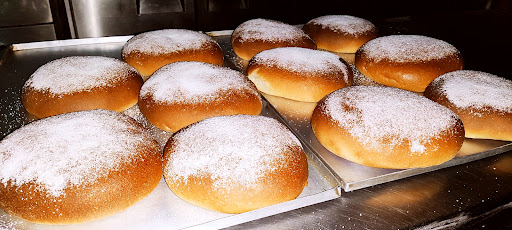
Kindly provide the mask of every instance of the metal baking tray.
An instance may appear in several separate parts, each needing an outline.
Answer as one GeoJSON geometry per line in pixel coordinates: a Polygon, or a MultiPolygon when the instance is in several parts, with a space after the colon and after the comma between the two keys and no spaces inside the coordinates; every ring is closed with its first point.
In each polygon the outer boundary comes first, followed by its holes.
{"type": "MultiPolygon", "coordinates": [[[[305,145],[318,156],[321,160],[327,164],[341,183],[342,189],[347,192],[412,176],[473,161],[512,150],[512,143],[507,141],[479,139],[465,139],[461,149],[455,158],[440,165],[423,168],[401,169],[403,170],[375,168],[368,167],[351,162],[340,157],[334,154],[321,145],[311,129],[310,120],[311,114],[317,103],[301,102],[262,93],[265,98],[285,121],[296,135],[303,139],[305,145]]],[[[210,32],[210,35],[215,37],[227,52],[226,53],[233,67],[245,73],[248,62],[240,58],[232,51],[230,40],[231,30],[224,31],[210,32]]],[[[336,53],[350,65],[354,65],[355,54],[336,53]]],[[[378,84],[358,73],[362,83],[369,84],[378,84]]]]}
{"type": "MultiPolygon", "coordinates": [[[[0,229],[146,229],[215,229],[231,226],[337,198],[341,193],[340,185],[341,183],[320,158],[311,151],[308,146],[303,143],[308,159],[309,172],[308,185],[297,199],[279,204],[240,214],[228,214],[207,210],[188,203],[175,196],[162,179],[157,187],[150,195],[123,212],[98,220],[81,224],[67,225],[48,225],[31,223],[21,219],[11,216],[0,210],[0,229]]],[[[80,39],[17,44],[10,46],[0,59],[0,140],[19,127],[34,120],[32,116],[26,112],[21,102],[21,88],[28,77],[40,66],[52,60],[66,56],[81,55],[104,56],[121,59],[121,48],[131,36],[80,39]]],[[[148,129],[162,146],[171,134],[156,128],[144,119],[135,105],[124,113],[132,116],[148,129]]],[[[265,101],[261,115],[275,118],[287,125],[280,115],[265,101]]],[[[225,65],[234,66],[228,58],[225,65]]]]}

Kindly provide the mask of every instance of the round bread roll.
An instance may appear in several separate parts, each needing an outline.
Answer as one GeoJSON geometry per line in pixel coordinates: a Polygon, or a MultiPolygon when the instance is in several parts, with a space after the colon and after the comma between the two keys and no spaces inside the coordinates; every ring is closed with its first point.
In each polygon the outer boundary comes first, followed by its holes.
{"type": "Polygon", "coordinates": [[[435,79],[426,89],[425,96],[447,107],[456,113],[460,117],[464,124],[466,137],[471,138],[491,139],[512,141],[512,81],[484,72],[469,70],[460,70],[447,73],[435,79]]]}
{"type": "Polygon", "coordinates": [[[222,50],[218,43],[212,38],[206,34],[199,32],[183,29],[166,29],[162,30],[152,31],[139,34],[127,41],[122,50],[122,56],[123,60],[135,68],[143,75],[148,77],[158,69],[170,63],[181,61],[199,61],[219,65],[223,65],[224,59],[224,55],[222,50]]]}
{"type": "Polygon", "coordinates": [[[105,110],[89,110],[58,115],[32,122],[11,133],[0,142],[0,208],[9,214],[32,222],[48,224],[70,224],[90,221],[111,215],[124,210],[148,195],[158,184],[162,176],[163,170],[161,150],[157,143],[150,137],[136,121],[129,117],[116,112],[105,110]]]}
{"type": "Polygon", "coordinates": [[[318,48],[330,51],[344,53],[355,53],[362,45],[378,36],[377,29],[373,23],[365,19],[347,15],[327,15],[312,19],[304,25],[302,29],[314,40],[318,48]]]}
{"type": "Polygon", "coordinates": [[[247,68],[247,74],[249,79],[254,82],[257,88],[264,93],[304,102],[317,102],[326,95],[338,89],[352,85],[353,78],[351,68],[338,56],[329,52],[296,47],[283,47],[263,51],[254,56],[250,61],[247,68]]]}
{"type": "Polygon", "coordinates": [[[194,205],[224,213],[241,213],[294,199],[299,196],[307,184],[308,174],[308,162],[304,151],[298,139],[283,125],[276,120],[268,117],[249,115],[235,115],[233,116],[221,116],[207,119],[193,124],[175,133],[169,140],[164,149],[164,177],[169,187],[177,196],[194,205]]]}
{"type": "Polygon", "coordinates": [[[139,92],[143,82],[142,78],[134,68],[123,62],[115,58],[95,56],[72,56],[54,60],[45,64],[37,69],[29,78],[25,83],[22,89],[22,102],[27,111],[38,118],[42,118],[64,113],[84,110],[99,109],[105,109],[120,112],[136,104],[139,92]]]}
{"type": "Polygon", "coordinates": [[[312,115],[311,124],[313,130],[320,143],[330,151],[352,162],[371,167],[400,169],[407,168],[426,167],[440,164],[453,158],[461,147],[464,140],[464,128],[462,122],[455,113],[443,106],[415,93],[390,87],[372,86],[352,86],[333,92],[319,102],[312,115]]]}
{"type": "Polygon", "coordinates": [[[261,97],[254,84],[245,76],[239,72],[228,68],[201,62],[178,62],[167,65],[155,72],[149,80],[144,83],[140,92],[139,105],[140,110],[151,123],[162,130],[174,132],[188,125],[206,118],[223,115],[247,114],[256,115],[260,114],[262,107],[261,97]]]}
{"type": "Polygon", "coordinates": [[[416,92],[423,92],[429,83],[439,76],[450,71],[459,70],[463,68],[463,61],[462,56],[458,50],[450,44],[441,40],[429,37],[417,35],[392,35],[374,39],[361,46],[356,53],[355,64],[361,73],[375,81],[381,84],[416,92]]]}
{"type": "Polygon", "coordinates": [[[282,22],[266,19],[252,19],[241,24],[233,31],[231,39],[232,48],[239,57],[246,60],[250,60],[255,55],[261,51],[279,47],[301,47],[305,48],[316,49],[316,45],[312,39],[303,31],[299,28],[282,22]]]}

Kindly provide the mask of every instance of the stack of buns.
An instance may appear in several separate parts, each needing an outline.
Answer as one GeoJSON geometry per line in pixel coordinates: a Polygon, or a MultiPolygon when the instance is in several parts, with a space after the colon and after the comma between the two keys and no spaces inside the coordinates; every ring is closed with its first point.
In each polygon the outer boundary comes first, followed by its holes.
{"type": "Polygon", "coordinates": [[[121,51],[123,61],[105,57],[80,56],[57,59],[42,66],[26,81],[22,91],[22,102],[28,112],[42,119],[22,127],[0,141],[0,207],[8,213],[38,223],[64,224],[84,222],[108,216],[127,208],[150,193],[163,175],[170,189],[179,197],[198,206],[225,213],[241,213],[294,199],[301,194],[308,181],[308,162],[300,142],[287,128],[275,119],[259,116],[264,105],[259,92],[271,98],[283,98],[308,109],[312,130],[321,144],[331,152],[353,162],[372,167],[399,169],[437,165],[452,159],[458,152],[465,138],[486,138],[512,141],[512,81],[478,71],[463,71],[463,56],[454,46],[444,41],[420,35],[394,35],[379,37],[375,25],[364,19],[346,15],[329,15],[312,19],[301,28],[277,21],[265,19],[253,19],[240,24],[231,35],[231,46],[237,56],[248,61],[246,76],[241,72],[224,67],[224,52],[213,38],[201,32],[179,29],[169,29],[142,33],[128,40],[121,51]],[[137,104],[144,119],[163,131],[173,132],[163,149],[136,121],[119,113],[137,104]],[[354,55],[353,63],[348,63],[339,57],[347,53],[354,55]],[[413,92],[425,93],[426,98],[413,92]]]}

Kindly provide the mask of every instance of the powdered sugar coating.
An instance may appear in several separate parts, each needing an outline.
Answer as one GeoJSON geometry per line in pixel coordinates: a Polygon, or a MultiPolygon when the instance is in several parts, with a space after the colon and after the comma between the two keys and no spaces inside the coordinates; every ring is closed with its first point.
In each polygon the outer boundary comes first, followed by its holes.
{"type": "Polygon", "coordinates": [[[89,89],[103,87],[111,85],[133,76],[130,75],[138,72],[126,63],[114,58],[97,56],[72,56],[58,59],[49,62],[38,68],[25,83],[24,88],[33,88],[37,90],[50,92],[56,94],[67,94],[75,92],[91,90],[89,89]]]}
{"type": "Polygon", "coordinates": [[[449,56],[458,54],[459,52],[454,46],[444,41],[426,36],[416,35],[392,35],[388,36],[380,37],[369,41],[361,47],[359,52],[365,53],[369,59],[378,62],[387,59],[396,62],[411,62],[435,60],[445,58],[449,56]]]}
{"type": "Polygon", "coordinates": [[[437,78],[431,83],[433,87],[439,88],[444,95],[446,95],[447,99],[457,107],[462,108],[486,109],[488,107],[505,112],[512,112],[512,81],[492,74],[479,71],[467,70],[459,70],[444,74],[437,78]]]}
{"type": "Polygon", "coordinates": [[[140,98],[152,97],[155,101],[163,103],[172,103],[181,102],[185,103],[206,102],[212,101],[227,95],[231,91],[244,91],[254,95],[260,97],[256,88],[242,73],[228,68],[201,62],[177,62],[165,66],[154,73],[151,78],[146,81],[142,87],[140,93],[140,98]]]}
{"type": "Polygon", "coordinates": [[[451,110],[415,93],[391,87],[369,86],[353,86],[336,91],[326,97],[324,107],[327,114],[341,127],[348,131],[354,138],[370,148],[378,148],[383,144],[383,140],[387,139],[391,140],[388,146],[392,147],[400,145],[404,142],[409,142],[412,153],[419,154],[423,153],[426,149],[426,145],[430,139],[434,138],[444,131],[456,125],[458,118],[451,110]]]}
{"type": "Polygon", "coordinates": [[[323,73],[341,72],[341,75],[325,75],[334,77],[337,79],[342,78],[347,85],[349,82],[349,67],[342,62],[339,56],[329,52],[297,47],[282,47],[263,51],[254,56],[252,60],[256,63],[263,64],[268,66],[286,70],[296,73],[300,73],[305,76],[312,75],[319,75],[323,73]]]}
{"type": "Polygon", "coordinates": [[[257,18],[259,19],[255,19],[249,20],[241,24],[234,30],[233,35],[237,35],[237,39],[240,39],[240,42],[263,41],[280,42],[293,41],[299,38],[309,38],[308,35],[299,28],[282,22],[266,19],[257,18]]]}
{"type": "Polygon", "coordinates": [[[309,21],[308,24],[319,25],[323,29],[328,29],[334,32],[348,34],[352,35],[355,37],[376,30],[375,25],[369,21],[365,19],[348,15],[327,15],[315,18],[309,21]]]}
{"type": "Polygon", "coordinates": [[[141,146],[156,145],[150,136],[143,131],[136,122],[127,116],[109,110],[94,110],[70,113],[54,116],[33,122],[17,130],[10,134],[0,142],[0,183],[6,184],[8,182],[18,185],[34,182],[41,189],[56,197],[64,195],[64,189],[71,186],[77,186],[95,182],[95,180],[113,170],[117,170],[119,165],[136,159],[139,153],[136,149],[141,146]]]}
{"type": "Polygon", "coordinates": [[[175,142],[169,155],[167,163],[164,167],[166,178],[187,183],[189,176],[202,177],[210,177],[214,182],[213,187],[221,189],[229,189],[236,184],[251,188],[264,176],[264,172],[272,172],[276,163],[289,161],[292,159],[286,159],[279,153],[291,147],[301,147],[299,140],[283,125],[276,120],[268,117],[248,115],[237,115],[233,116],[223,116],[206,119],[191,126],[175,134],[172,138],[175,142]]]}
{"type": "Polygon", "coordinates": [[[203,33],[195,31],[183,29],[165,29],[163,30],[159,30],[142,33],[131,38],[124,46],[122,52],[124,56],[130,53],[135,52],[158,55],[159,54],[163,54],[183,51],[186,50],[198,50],[207,44],[216,43],[211,37],[203,33]]]}

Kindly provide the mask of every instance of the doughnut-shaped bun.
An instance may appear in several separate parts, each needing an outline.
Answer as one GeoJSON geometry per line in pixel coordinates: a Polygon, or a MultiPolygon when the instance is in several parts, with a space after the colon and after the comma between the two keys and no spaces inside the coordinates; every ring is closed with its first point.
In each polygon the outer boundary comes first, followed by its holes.
{"type": "Polygon", "coordinates": [[[49,62],[38,68],[29,78],[25,83],[22,89],[22,102],[28,112],[36,117],[41,118],[69,112],[97,109],[105,109],[120,112],[136,104],[139,92],[143,82],[142,78],[136,70],[127,64],[115,58],[95,56],[73,56],[57,59],[49,62]]]}
{"type": "Polygon", "coordinates": [[[226,213],[240,213],[291,200],[299,196],[307,184],[308,172],[308,165],[306,156],[298,139],[283,125],[276,120],[268,117],[249,115],[235,115],[210,118],[193,124],[179,131],[172,136],[167,143],[164,150],[164,177],[169,187],[177,196],[190,203],[204,208],[226,213]]]}
{"type": "Polygon", "coordinates": [[[148,195],[157,186],[163,173],[162,158],[159,145],[144,130],[136,121],[129,117],[116,112],[105,110],[89,110],[58,115],[32,122],[11,133],[0,142],[0,208],[9,214],[32,222],[50,224],[70,224],[91,221],[117,213],[129,207],[148,195]]]}
{"type": "Polygon", "coordinates": [[[282,22],[266,19],[252,19],[241,24],[233,31],[231,39],[232,47],[235,53],[241,58],[249,61],[253,56],[262,51],[279,47],[298,47],[316,49],[316,44],[306,33],[299,28],[282,22]]]}
{"type": "Polygon", "coordinates": [[[350,67],[338,56],[329,52],[296,47],[282,47],[263,51],[254,56],[250,61],[247,68],[248,77],[253,81],[258,89],[263,92],[271,95],[278,96],[299,101],[312,102],[317,102],[326,95],[338,89],[352,85],[353,76],[350,67]]]}
{"type": "Polygon", "coordinates": [[[223,65],[224,59],[224,55],[222,50],[218,43],[212,38],[206,34],[199,32],[183,29],[165,29],[141,33],[131,38],[124,46],[122,50],[122,56],[123,60],[135,68],[144,76],[148,77],[158,69],[170,63],[181,61],[199,61],[219,65],[223,65]]]}
{"type": "Polygon", "coordinates": [[[228,68],[201,62],[177,62],[165,66],[154,73],[150,79],[144,83],[140,92],[139,105],[140,110],[151,123],[162,130],[174,132],[188,125],[206,118],[223,115],[247,114],[256,115],[260,114],[262,107],[261,97],[254,84],[240,72],[228,68]]]}
{"type": "Polygon", "coordinates": [[[316,48],[330,51],[344,53],[355,53],[362,45],[378,36],[377,29],[373,23],[365,19],[347,15],[327,15],[312,19],[304,25],[302,29],[314,40],[318,47],[316,48]]]}
{"type": "Polygon", "coordinates": [[[447,107],[456,113],[461,119],[464,124],[466,137],[471,138],[492,139],[512,141],[512,81],[484,72],[469,70],[460,70],[447,73],[435,79],[426,89],[425,96],[447,107]]]}
{"type": "Polygon", "coordinates": [[[405,168],[427,167],[440,164],[453,158],[461,147],[464,140],[464,128],[462,122],[455,113],[443,106],[415,93],[390,87],[372,86],[352,86],[333,92],[319,102],[313,113],[311,121],[312,128],[320,143],[330,151],[346,159],[359,164],[372,167],[400,169],[405,168]]]}
{"type": "Polygon", "coordinates": [[[450,44],[441,40],[429,37],[417,35],[389,35],[391,36],[380,37],[372,40],[363,45],[356,53],[355,64],[361,73],[375,81],[381,84],[416,92],[423,92],[429,83],[442,74],[464,68],[462,56],[458,50],[450,44]]]}

